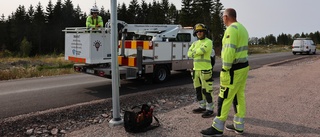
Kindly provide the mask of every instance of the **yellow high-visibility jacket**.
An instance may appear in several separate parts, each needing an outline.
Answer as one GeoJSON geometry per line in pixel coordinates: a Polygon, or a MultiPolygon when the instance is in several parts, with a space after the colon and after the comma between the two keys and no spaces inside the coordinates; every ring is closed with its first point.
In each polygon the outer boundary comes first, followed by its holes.
{"type": "Polygon", "coordinates": [[[233,22],[225,31],[224,36],[222,40],[222,50],[221,54],[222,64],[222,69],[228,71],[229,71],[233,64],[244,63],[248,61],[248,42],[249,36],[247,31],[245,27],[241,24],[237,22],[233,22]]]}
{"type": "Polygon", "coordinates": [[[97,24],[98,25],[99,24],[102,28],[103,26],[103,20],[101,16],[97,16],[96,20],[95,18],[94,20],[91,15],[87,17],[86,22],[86,27],[89,28],[95,28],[97,24]]]}
{"type": "Polygon", "coordinates": [[[212,45],[212,40],[211,40],[207,38],[203,38],[205,39],[194,41],[188,51],[188,57],[193,58],[193,63],[194,67],[193,70],[208,70],[212,69],[211,60],[210,56],[211,56],[213,44],[212,45]]]}

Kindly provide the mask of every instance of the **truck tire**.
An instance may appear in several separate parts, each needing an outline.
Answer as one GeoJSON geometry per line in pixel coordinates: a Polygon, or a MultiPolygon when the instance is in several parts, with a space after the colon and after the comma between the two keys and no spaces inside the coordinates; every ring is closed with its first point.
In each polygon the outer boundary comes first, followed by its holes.
{"type": "Polygon", "coordinates": [[[169,70],[166,66],[167,65],[156,65],[155,68],[153,75],[153,82],[157,83],[161,83],[167,81],[170,75],[170,71],[169,70]]]}

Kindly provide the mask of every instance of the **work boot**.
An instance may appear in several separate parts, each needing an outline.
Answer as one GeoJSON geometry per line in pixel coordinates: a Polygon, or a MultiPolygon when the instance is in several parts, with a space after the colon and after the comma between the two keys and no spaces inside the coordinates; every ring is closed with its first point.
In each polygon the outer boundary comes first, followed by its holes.
{"type": "Polygon", "coordinates": [[[206,130],[202,130],[200,133],[205,137],[213,137],[222,136],[223,134],[223,132],[217,130],[211,126],[212,127],[207,128],[206,130]]]}
{"type": "Polygon", "coordinates": [[[208,110],[206,111],[202,114],[202,118],[209,118],[214,116],[214,115],[213,111],[208,110]]]}
{"type": "Polygon", "coordinates": [[[194,109],[191,111],[196,114],[202,113],[207,110],[204,108],[198,107],[200,108],[194,109]]]}
{"type": "Polygon", "coordinates": [[[234,125],[232,124],[230,125],[226,125],[225,129],[229,131],[234,131],[235,133],[240,135],[243,134],[243,130],[239,130],[235,129],[234,125]]]}

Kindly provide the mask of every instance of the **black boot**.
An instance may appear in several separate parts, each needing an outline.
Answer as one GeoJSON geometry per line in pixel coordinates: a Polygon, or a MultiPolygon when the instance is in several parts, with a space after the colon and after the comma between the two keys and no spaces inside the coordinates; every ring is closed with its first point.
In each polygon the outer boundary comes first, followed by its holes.
{"type": "Polygon", "coordinates": [[[208,110],[206,111],[202,114],[202,118],[209,118],[214,116],[214,115],[213,111],[208,110]]]}
{"type": "Polygon", "coordinates": [[[223,132],[217,130],[211,126],[212,127],[210,127],[206,129],[201,131],[200,133],[205,137],[211,137],[222,136],[223,134],[223,132]]]}
{"type": "Polygon", "coordinates": [[[237,130],[232,123],[231,125],[229,125],[225,126],[225,129],[229,131],[233,131],[237,134],[241,134],[239,135],[243,134],[243,130],[237,130]]]}
{"type": "Polygon", "coordinates": [[[198,114],[205,112],[207,110],[204,108],[200,108],[200,107],[196,109],[193,109],[192,111],[193,113],[198,114]]]}

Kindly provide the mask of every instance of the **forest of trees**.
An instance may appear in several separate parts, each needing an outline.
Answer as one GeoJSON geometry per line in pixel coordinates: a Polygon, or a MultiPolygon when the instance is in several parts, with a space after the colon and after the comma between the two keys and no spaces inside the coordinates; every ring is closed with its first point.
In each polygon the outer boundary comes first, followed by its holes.
{"type": "MultiPolygon", "coordinates": [[[[8,54],[10,56],[30,56],[50,54],[59,54],[64,53],[64,33],[61,31],[67,27],[84,27],[86,19],[88,15],[85,11],[84,13],[79,6],[74,7],[71,0],[65,0],[62,2],[59,0],[54,4],[49,0],[48,5],[44,8],[40,2],[34,7],[31,5],[27,8],[21,5],[13,13],[6,18],[3,14],[0,18],[0,52],[8,54]]],[[[181,10],[178,10],[174,4],[170,3],[166,0],[157,1],[155,0],[151,3],[147,3],[143,0],[139,3],[138,0],[131,0],[128,6],[123,3],[117,5],[118,19],[131,24],[133,23],[138,24],[148,23],[157,24],[180,24],[183,26],[192,26],[198,23],[204,23],[209,28],[210,32],[209,38],[213,39],[215,48],[219,51],[221,48],[221,41],[225,28],[221,18],[224,7],[219,0],[182,0],[181,10]]],[[[272,34],[262,38],[250,38],[250,44],[257,44],[261,45],[278,44],[287,45],[291,44],[293,39],[297,37],[311,37],[316,43],[320,42],[319,30],[318,32],[307,34],[296,34],[293,36],[289,34],[282,34],[276,37],[272,35],[272,34]]],[[[100,13],[105,23],[110,17],[110,11],[105,9],[104,7],[100,7],[100,13]]]]}
{"type": "Polygon", "coordinates": [[[249,41],[249,44],[252,45],[290,45],[292,44],[294,39],[299,38],[308,38],[312,39],[315,43],[319,44],[320,42],[320,32],[318,31],[317,31],[313,33],[312,32],[308,34],[307,32],[306,34],[302,32],[301,34],[297,33],[294,35],[289,34],[285,34],[283,33],[276,37],[275,36],[271,34],[264,37],[259,38],[257,37],[251,37],[249,41]]]}

